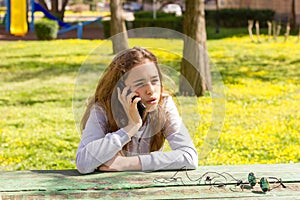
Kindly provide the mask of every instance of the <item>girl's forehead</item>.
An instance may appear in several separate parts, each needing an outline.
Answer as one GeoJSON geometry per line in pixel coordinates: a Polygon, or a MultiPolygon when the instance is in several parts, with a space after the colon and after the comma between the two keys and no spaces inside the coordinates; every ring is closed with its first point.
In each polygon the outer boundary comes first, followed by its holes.
{"type": "Polygon", "coordinates": [[[156,67],[154,63],[152,62],[146,62],[146,63],[139,65],[136,66],[131,69],[128,73],[128,75],[126,81],[133,81],[137,79],[153,77],[154,76],[158,76],[158,72],[156,67]]]}

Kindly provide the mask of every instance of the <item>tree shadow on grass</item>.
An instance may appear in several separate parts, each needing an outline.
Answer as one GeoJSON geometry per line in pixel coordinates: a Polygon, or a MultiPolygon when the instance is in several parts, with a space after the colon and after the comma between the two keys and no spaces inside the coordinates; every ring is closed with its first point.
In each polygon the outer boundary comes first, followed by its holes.
{"type": "MultiPolygon", "coordinates": [[[[55,77],[64,76],[74,76],[74,79],[81,65],[77,64],[71,64],[67,62],[48,63],[44,62],[28,61],[30,62],[24,62],[20,63],[17,68],[14,72],[10,72],[8,76],[3,77],[5,83],[6,82],[20,82],[32,79],[36,79],[45,80],[55,77]],[[28,68],[25,66],[32,66],[30,67],[28,68]],[[35,66],[37,67],[31,67],[35,66]]],[[[90,64],[89,69],[92,72],[98,72],[99,70],[99,64],[90,64]]],[[[8,69],[11,67],[7,65],[5,65],[1,67],[4,68],[8,69]]]]}
{"type": "MultiPolygon", "coordinates": [[[[255,57],[247,56],[249,57],[236,58],[239,59],[237,63],[231,62],[217,62],[218,69],[222,76],[224,81],[228,83],[235,83],[242,79],[250,79],[264,81],[284,81],[288,78],[289,79],[299,81],[300,72],[297,68],[290,70],[291,66],[300,64],[300,59],[296,59],[287,63],[285,62],[274,65],[270,60],[273,58],[263,58],[264,62],[258,63],[257,62],[255,57]],[[249,69],[245,71],[240,71],[241,63],[249,69]]],[[[32,79],[46,80],[54,77],[65,76],[76,76],[82,64],[75,63],[70,60],[47,62],[39,60],[35,61],[29,60],[31,61],[20,61],[20,62],[8,65],[0,65],[0,69],[4,69],[4,71],[8,71],[8,76],[4,75],[1,77],[4,82],[20,82],[32,79]]],[[[98,60],[93,60],[88,63],[84,63],[84,68],[85,72],[99,73],[99,72],[107,67],[108,63],[105,63],[98,60]]],[[[27,55],[29,57],[35,58],[41,56],[38,54],[27,55]]]]}
{"type": "Polygon", "coordinates": [[[8,106],[23,105],[27,105],[31,106],[37,104],[54,103],[62,103],[66,104],[73,100],[71,99],[53,99],[37,100],[27,99],[23,99],[19,101],[13,101],[5,99],[0,99],[0,106],[3,105],[8,106]]]}
{"type": "MultiPolygon", "coordinates": [[[[223,67],[219,67],[218,69],[224,81],[225,82],[234,84],[238,83],[242,80],[248,79],[249,80],[258,80],[264,82],[284,82],[288,79],[298,82],[300,81],[300,70],[290,65],[284,64],[260,63],[245,61],[244,62],[236,63],[221,62],[217,64],[223,67]],[[240,69],[246,66],[246,69],[240,69]],[[240,63],[244,63],[242,67],[240,63]]],[[[297,64],[300,60],[296,61],[293,61],[293,64],[297,64]]]]}
{"type": "MultiPolygon", "coordinates": [[[[9,55],[5,56],[5,59],[15,59],[20,58],[27,59],[25,58],[32,59],[41,58],[45,57],[45,54],[41,53],[34,53],[32,54],[28,54],[22,55],[24,54],[20,55],[19,54],[17,55],[9,55]]],[[[66,55],[57,53],[52,53],[54,54],[47,54],[47,58],[52,58],[56,59],[60,57],[63,58],[65,58],[69,56],[70,55],[66,55]]],[[[86,54],[80,53],[72,53],[72,57],[85,56],[86,56],[86,54]]]]}
{"type": "Polygon", "coordinates": [[[29,100],[24,100],[18,101],[18,104],[23,105],[27,105],[31,106],[37,104],[53,103],[62,103],[66,104],[72,101],[72,99],[61,99],[63,100],[57,99],[53,99],[39,100],[35,100],[27,99],[29,100]]]}

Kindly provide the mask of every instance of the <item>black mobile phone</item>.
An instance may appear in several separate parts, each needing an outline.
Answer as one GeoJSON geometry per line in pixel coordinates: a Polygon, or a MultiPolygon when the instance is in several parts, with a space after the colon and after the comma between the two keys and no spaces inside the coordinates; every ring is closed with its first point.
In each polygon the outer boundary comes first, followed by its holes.
{"type": "MultiPolygon", "coordinates": [[[[140,115],[143,120],[143,118],[144,114],[146,109],[146,107],[140,100],[137,104],[137,108],[140,115]]],[[[132,102],[136,97],[138,96],[134,96],[132,99],[132,102]]]]}
{"type": "MultiPolygon", "coordinates": [[[[137,107],[139,114],[141,116],[142,120],[145,113],[146,107],[140,100],[137,104],[137,107]]],[[[124,83],[125,82],[120,81],[120,85],[121,93],[125,87],[126,87],[124,83]]],[[[127,94],[128,96],[131,92],[129,89],[127,94]]],[[[132,99],[132,101],[137,97],[139,96],[134,96],[132,99]]]]}

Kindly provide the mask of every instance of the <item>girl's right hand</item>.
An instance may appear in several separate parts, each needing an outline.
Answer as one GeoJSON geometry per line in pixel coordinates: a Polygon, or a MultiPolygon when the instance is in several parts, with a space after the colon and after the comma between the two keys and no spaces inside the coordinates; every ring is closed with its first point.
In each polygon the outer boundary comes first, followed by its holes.
{"type": "Polygon", "coordinates": [[[123,127],[125,130],[131,137],[136,134],[139,129],[142,125],[142,120],[140,116],[137,108],[137,104],[141,99],[138,95],[137,93],[133,92],[129,94],[128,95],[129,87],[130,86],[126,86],[123,90],[122,93],[120,88],[117,88],[118,96],[118,98],[123,107],[128,119],[128,123],[126,127],[123,127]],[[137,96],[133,101],[132,100],[133,96],[134,97],[137,96]]]}

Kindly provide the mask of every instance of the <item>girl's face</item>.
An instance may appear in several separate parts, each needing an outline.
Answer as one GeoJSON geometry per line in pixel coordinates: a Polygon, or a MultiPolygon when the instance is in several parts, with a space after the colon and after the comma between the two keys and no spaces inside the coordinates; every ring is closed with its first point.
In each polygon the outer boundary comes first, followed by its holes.
{"type": "Polygon", "coordinates": [[[146,106],[147,111],[150,112],[156,107],[160,99],[161,89],[161,81],[159,77],[159,74],[156,67],[154,63],[148,60],[146,63],[136,66],[129,71],[127,79],[125,80],[125,84],[130,87],[130,91],[136,92],[141,99],[142,103],[146,106]]]}

